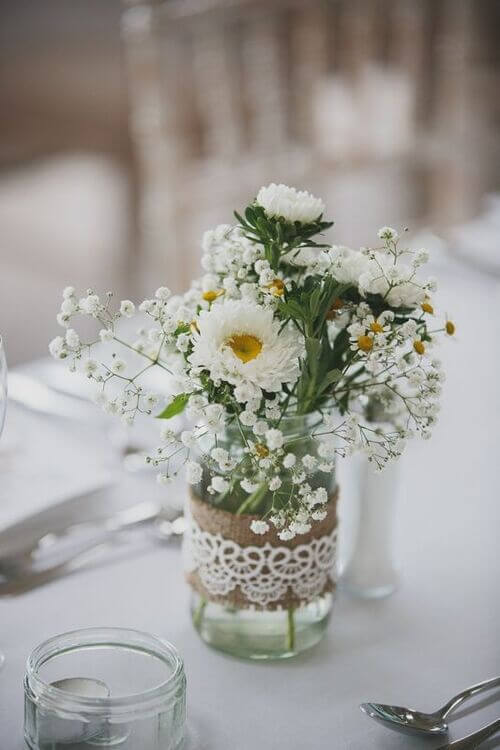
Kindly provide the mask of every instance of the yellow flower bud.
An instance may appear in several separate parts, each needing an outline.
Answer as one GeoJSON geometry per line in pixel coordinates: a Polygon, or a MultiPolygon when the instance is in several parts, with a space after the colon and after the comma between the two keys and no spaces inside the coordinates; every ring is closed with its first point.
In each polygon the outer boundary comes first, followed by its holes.
{"type": "Polygon", "coordinates": [[[283,281],[279,278],[275,278],[271,283],[266,286],[274,296],[280,297],[284,295],[285,285],[283,281]]]}
{"type": "Polygon", "coordinates": [[[425,352],[425,347],[424,343],[420,340],[415,340],[413,344],[414,349],[419,355],[423,355],[425,352]]]}
{"type": "Polygon", "coordinates": [[[202,296],[204,300],[210,303],[212,302],[220,296],[224,294],[224,290],[222,289],[218,289],[220,290],[211,290],[204,292],[202,296]]]}

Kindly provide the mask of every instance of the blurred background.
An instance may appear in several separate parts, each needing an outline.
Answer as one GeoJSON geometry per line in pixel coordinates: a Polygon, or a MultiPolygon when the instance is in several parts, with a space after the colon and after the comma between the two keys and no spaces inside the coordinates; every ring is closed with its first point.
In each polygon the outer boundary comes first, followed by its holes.
{"type": "Polygon", "coordinates": [[[274,180],[310,190],[323,197],[336,224],[330,238],[340,244],[371,244],[380,225],[407,226],[420,240],[489,274],[500,274],[500,96],[500,3],[496,0],[168,0],[135,3],[112,0],[3,0],[0,38],[0,329],[6,340],[11,365],[46,354],[48,340],[55,334],[61,287],[71,283],[81,289],[112,290],[133,299],[163,284],[181,291],[197,273],[202,230],[231,218],[233,209],[245,206],[260,185],[274,180]]]}

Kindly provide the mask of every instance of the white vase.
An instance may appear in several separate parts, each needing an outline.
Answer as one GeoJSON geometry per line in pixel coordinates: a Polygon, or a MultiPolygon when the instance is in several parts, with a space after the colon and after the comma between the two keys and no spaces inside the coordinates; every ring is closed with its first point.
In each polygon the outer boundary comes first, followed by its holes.
{"type": "Polygon", "coordinates": [[[394,550],[394,533],[399,480],[399,466],[397,461],[392,462],[381,473],[375,470],[364,455],[359,454],[346,461],[340,477],[341,494],[340,511],[340,575],[339,586],[353,595],[365,598],[382,598],[390,595],[397,589],[399,579],[394,550]]]}

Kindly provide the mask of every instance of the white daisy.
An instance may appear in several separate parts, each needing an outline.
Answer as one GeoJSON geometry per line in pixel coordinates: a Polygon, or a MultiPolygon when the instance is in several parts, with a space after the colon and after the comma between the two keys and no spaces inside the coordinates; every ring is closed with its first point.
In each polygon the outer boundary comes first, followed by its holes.
{"type": "Polygon", "coordinates": [[[282,184],[277,185],[273,183],[260,189],[255,202],[263,208],[267,216],[281,218],[291,222],[299,222],[303,224],[309,224],[318,219],[325,209],[324,202],[306,191],[300,191],[282,184]]]}
{"type": "Polygon", "coordinates": [[[197,322],[198,330],[192,336],[193,350],[188,359],[192,366],[207,370],[214,381],[225,381],[237,386],[246,383],[270,391],[279,391],[283,383],[293,384],[299,376],[299,358],[303,351],[303,343],[300,334],[292,328],[286,328],[280,331],[282,323],[274,319],[272,310],[242,301],[228,300],[220,304],[215,305],[208,311],[201,311],[197,322]]]}

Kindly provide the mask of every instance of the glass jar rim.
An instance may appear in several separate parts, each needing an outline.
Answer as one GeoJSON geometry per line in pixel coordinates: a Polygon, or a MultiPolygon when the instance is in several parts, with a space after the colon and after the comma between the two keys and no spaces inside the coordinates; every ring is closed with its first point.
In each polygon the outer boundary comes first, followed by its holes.
{"type": "Polygon", "coordinates": [[[151,713],[168,703],[172,705],[170,698],[174,697],[179,687],[185,679],[183,662],[177,650],[170,642],[144,631],[124,628],[106,627],[94,627],[75,630],[51,637],[40,644],[33,650],[27,660],[24,682],[25,692],[30,692],[36,701],[48,708],[55,708],[68,714],[85,712],[87,714],[105,714],[112,716],[151,713]],[[90,648],[94,646],[113,646],[149,654],[169,665],[172,670],[171,674],[160,684],[146,690],[117,697],[96,698],[75,695],[48,683],[38,675],[38,670],[53,657],[82,648],[90,648]]]}

